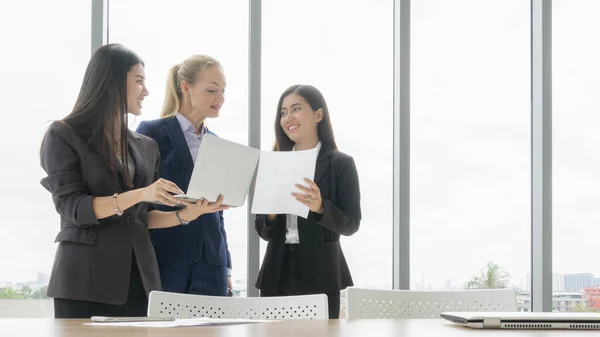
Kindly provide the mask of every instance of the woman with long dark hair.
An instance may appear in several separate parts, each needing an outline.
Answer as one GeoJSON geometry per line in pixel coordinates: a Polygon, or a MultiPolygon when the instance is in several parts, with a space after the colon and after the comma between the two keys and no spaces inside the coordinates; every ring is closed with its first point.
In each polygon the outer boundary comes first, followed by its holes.
{"type": "Polygon", "coordinates": [[[360,193],[358,175],[353,158],[339,151],[334,138],[329,112],[324,97],[318,89],[309,85],[296,85],[289,88],[281,95],[277,108],[275,123],[275,140],[274,151],[297,151],[318,148],[319,152],[316,163],[315,178],[307,177],[304,183],[308,185],[297,184],[298,192],[293,194],[297,201],[307,206],[311,211],[306,219],[288,214],[256,215],[255,228],[259,236],[268,242],[267,248],[256,285],[262,296],[280,296],[325,293],[328,298],[329,318],[339,318],[340,304],[340,291],[353,284],[350,272],[341,248],[339,240],[341,235],[349,236],[354,234],[359,228],[361,218],[360,193]]]}
{"type": "Polygon", "coordinates": [[[60,219],[60,230],[55,240],[58,244],[48,289],[48,297],[54,297],[55,318],[88,318],[92,316],[146,316],[149,291],[162,289],[155,255],[147,229],[177,226],[180,218],[193,218],[201,215],[206,203],[194,204],[185,203],[186,208],[171,212],[157,211],[149,204],[155,202],[172,205],[179,202],[171,195],[184,193],[173,183],[158,177],[160,158],[156,143],[151,139],[131,131],[127,127],[127,114],[140,115],[143,99],[148,93],[145,84],[144,62],[133,52],[120,44],[109,44],[101,47],[94,53],[87,67],[79,94],[72,112],[61,120],[53,122],[45,135],[41,148],[41,164],[47,175],[40,182],[50,192],[60,219]]]}

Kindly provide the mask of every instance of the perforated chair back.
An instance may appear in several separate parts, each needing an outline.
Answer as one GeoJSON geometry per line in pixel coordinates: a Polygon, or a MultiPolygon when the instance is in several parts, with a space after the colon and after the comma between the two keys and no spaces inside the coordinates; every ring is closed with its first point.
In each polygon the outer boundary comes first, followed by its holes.
{"type": "Polygon", "coordinates": [[[417,318],[439,318],[440,313],[448,311],[496,311],[513,312],[517,311],[516,292],[512,289],[469,290],[453,291],[392,290],[382,290],[368,289],[349,287],[347,291],[347,319],[394,319],[417,318]]]}
{"type": "Polygon", "coordinates": [[[165,317],[188,318],[202,317],[213,318],[268,319],[278,320],[289,319],[328,319],[328,303],[326,294],[277,297],[223,297],[183,294],[158,291],[152,291],[149,296],[148,317],[165,317]]]}

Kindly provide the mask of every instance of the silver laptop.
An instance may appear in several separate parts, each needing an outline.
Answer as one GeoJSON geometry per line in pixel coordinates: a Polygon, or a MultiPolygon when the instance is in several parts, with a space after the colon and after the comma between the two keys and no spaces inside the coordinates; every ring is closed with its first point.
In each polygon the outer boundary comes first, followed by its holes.
{"type": "Polygon", "coordinates": [[[260,150],[217,137],[211,134],[204,134],[186,194],[173,196],[178,199],[193,202],[206,199],[210,202],[216,202],[220,194],[224,196],[223,205],[231,207],[239,207],[244,204],[256,169],[260,154],[260,150]]]}
{"type": "Polygon", "coordinates": [[[503,329],[520,330],[537,329],[541,330],[546,329],[591,330],[600,330],[600,313],[566,312],[546,312],[542,313],[538,312],[442,312],[441,317],[459,325],[472,328],[489,329],[503,329]]]}

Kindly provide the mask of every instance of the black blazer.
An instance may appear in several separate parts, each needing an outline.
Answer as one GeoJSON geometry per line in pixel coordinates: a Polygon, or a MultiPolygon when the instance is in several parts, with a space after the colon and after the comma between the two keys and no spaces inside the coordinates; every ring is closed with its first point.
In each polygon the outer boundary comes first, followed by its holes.
{"type": "MultiPolygon", "coordinates": [[[[353,158],[339,151],[321,148],[317,160],[314,180],[320,189],[325,211],[322,215],[310,212],[307,220],[298,216],[299,254],[304,287],[307,293],[328,293],[338,291],[354,284],[339,242],[340,235],[350,236],[359,230],[361,217],[360,192],[358,175],[353,158]]],[[[273,225],[266,225],[266,215],[256,215],[255,228],[259,236],[268,242],[267,248],[256,284],[258,289],[276,292],[282,267],[287,228],[286,223],[286,215],[280,214],[273,225]]]]}
{"type": "MultiPolygon", "coordinates": [[[[140,203],[124,211],[122,216],[114,215],[101,220],[96,219],[92,203],[93,196],[108,196],[128,190],[122,175],[117,184],[112,177],[111,172],[98,151],[63,122],[54,122],[50,127],[42,144],[41,153],[41,165],[48,175],[40,182],[51,194],[55,207],[60,216],[60,230],[55,240],[58,244],[48,288],[48,296],[121,305],[127,301],[133,250],[136,257],[145,291],[160,290],[161,286],[157,262],[147,227],[148,203],[140,203]]],[[[156,143],[151,139],[130,131],[129,136],[129,148],[135,164],[134,188],[146,187],[157,180],[160,159],[156,143]]]]}

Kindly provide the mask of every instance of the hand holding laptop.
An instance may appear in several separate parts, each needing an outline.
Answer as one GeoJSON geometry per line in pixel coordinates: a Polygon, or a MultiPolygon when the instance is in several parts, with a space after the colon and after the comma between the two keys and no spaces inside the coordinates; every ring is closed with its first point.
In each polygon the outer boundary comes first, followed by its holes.
{"type": "Polygon", "coordinates": [[[217,212],[229,209],[229,206],[223,206],[222,203],[224,199],[224,195],[219,195],[219,196],[216,202],[210,202],[206,199],[195,201],[197,202],[191,202],[183,200],[178,200],[177,202],[185,206],[185,209],[180,211],[180,216],[183,220],[190,221],[194,220],[200,216],[204,214],[217,212]]]}
{"type": "Polygon", "coordinates": [[[170,206],[174,206],[180,203],[172,194],[180,194],[184,193],[176,184],[168,180],[160,178],[152,184],[139,190],[141,192],[140,197],[143,202],[162,203],[170,206]]]}
{"type": "Polygon", "coordinates": [[[244,204],[260,154],[260,150],[217,137],[207,133],[203,138],[186,193],[172,196],[180,201],[193,202],[206,199],[212,202],[217,202],[217,198],[221,194],[225,196],[221,204],[231,207],[239,207],[244,204]]]}

